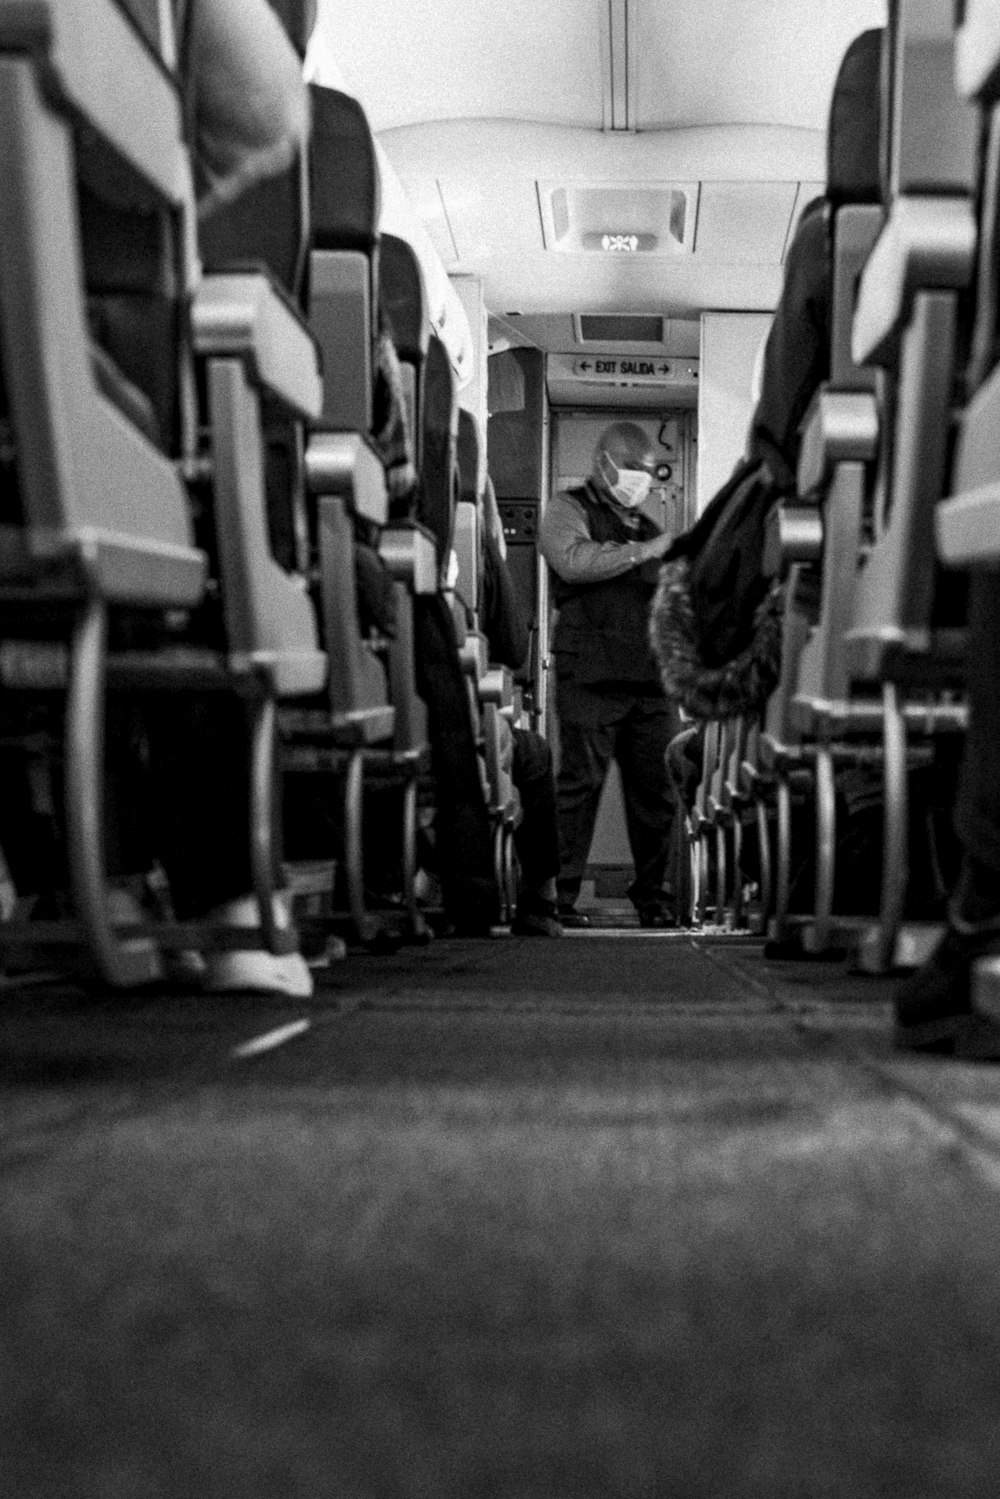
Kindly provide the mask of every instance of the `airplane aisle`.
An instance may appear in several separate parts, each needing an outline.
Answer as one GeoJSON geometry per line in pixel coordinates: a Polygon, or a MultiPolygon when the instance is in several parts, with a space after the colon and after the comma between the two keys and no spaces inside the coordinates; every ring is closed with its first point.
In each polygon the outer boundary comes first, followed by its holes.
{"type": "Polygon", "coordinates": [[[552,941],[451,942],[338,964],[310,1004],[187,998],[82,1000],[70,989],[7,991],[0,1014],[0,1068],[5,1086],[0,1224],[5,1289],[0,1316],[8,1372],[0,1462],[3,1493],[78,1499],[519,1496],[676,1496],[980,1496],[995,1491],[1000,1352],[1000,1075],[992,1068],[895,1057],[889,1043],[888,985],[827,965],[775,966],[750,941],[673,935],[552,941]]]}

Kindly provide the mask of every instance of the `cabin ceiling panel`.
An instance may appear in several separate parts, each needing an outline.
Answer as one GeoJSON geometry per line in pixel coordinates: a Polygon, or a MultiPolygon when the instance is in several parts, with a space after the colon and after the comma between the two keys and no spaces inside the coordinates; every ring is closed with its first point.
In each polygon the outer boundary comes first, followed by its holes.
{"type": "Polygon", "coordinates": [[[837,69],[850,40],[862,30],[885,24],[886,0],[726,0],[672,0],[668,6],[652,0],[634,0],[636,119],[639,130],[725,122],[779,124],[825,131],[830,96],[837,69]]]}
{"type": "Polygon", "coordinates": [[[617,183],[633,181],[746,180],[823,180],[825,172],[825,140],[823,130],[739,125],[670,130],[635,135],[493,120],[452,120],[383,131],[379,138],[400,176],[473,177],[484,171],[552,180],[617,183]]]}
{"type": "Polygon", "coordinates": [[[632,313],[659,313],[670,318],[693,318],[705,308],[773,310],[782,286],[781,265],[711,265],[690,257],[683,261],[641,256],[564,256],[542,251],[510,256],[498,253],[476,270],[483,280],[485,303],[491,312],[549,314],[625,312],[632,313]]]}
{"type": "Polygon", "coordinates": [[[600,129],[603,123],[602,89],[601,6],[594,0],[427,0],[320,0],[319,26],[350,90],[362,99],[375,131],[421,121],[467,118],[519,119],[600,129]]]}
{"type": "Polygon", "coordinates": [[[734,264],[775,264],[781,261],[799,188],[798,182],[757,183],[712,181],[702,184],[699,200],[694,256],[701,261],[734,264]]]}
{"type": "Polygon", "coordinates": [[[497,254],[512,258],[544,249],[538,203],[537,187],[534,179],[520,174],[513,175],[502,171],[487,171],[476,175],[446,176],[438,182],[463,269],[472,264],[479,269],[497,254]]]}
{"type": "Polygon", "coordinates": [[[438,180],[434,176],[413,175],[406,178],[399,178],[407,198],[416,214],[423,224],[442,262],[449,271],[456,270],[460,257],[438,180]]]}
{"type": "Polygon", "coordinates": [[[717,123],[771,123],[824,129],[830,90],[839,61],[852,37],[869,26],[884,24],[886,0],[652,0],[421,0],[318,0],[322,43],[337,63],[349,89],[362,99],[376,131],[426,121],[468,118],[515,119],[596,128],[625,119],[639,130],[717,123]]]}

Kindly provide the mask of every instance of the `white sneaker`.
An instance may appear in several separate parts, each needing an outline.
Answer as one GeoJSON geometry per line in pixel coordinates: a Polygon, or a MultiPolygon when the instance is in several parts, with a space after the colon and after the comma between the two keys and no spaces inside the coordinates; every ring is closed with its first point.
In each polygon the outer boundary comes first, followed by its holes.
{"type": "MultiPolygon", "coordinates": [[[[299,952],[278,956],[260,948],[240,950],[208,952],[204,956],[204,970],[201,980],[201,988],[209,993],[248,992],[285,995],[294,998],[309,998],[313,992],[313,980],[308,965],[299,952]]],[[[223,925],[240,928],[256,927],[260,918],[256,897],[246,896],[216,908],[206,919],[223,925]]],[[[275,914],[280,926],[289,925],[288,901],[284,895],[275,895],[275,914]]]]}

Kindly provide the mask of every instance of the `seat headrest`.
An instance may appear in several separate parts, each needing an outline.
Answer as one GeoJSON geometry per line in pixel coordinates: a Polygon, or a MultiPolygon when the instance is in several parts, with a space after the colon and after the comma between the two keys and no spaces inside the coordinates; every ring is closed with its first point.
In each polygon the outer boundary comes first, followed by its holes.
{"type": "Polygon", "coordinates": [[[304,59],[309,42],[317,20],[317,0],[269,0],[271,7],[276,13],[299,56],[304,59]]]}
{"type": "Polygon", "coordinates": [[[884,28],[873,28],[862,33],[851,43],[841,64],[832,94],[827,139],[827,199],[834,206],[843,203],[878,203],[881,199],[880,162],[880,135],[883,81],[882,59],[884,28]]]}
{"type": "Polygon", "coordinates": [[[312,84],[312,134],[310,156],[310,192],[313,246],[318,249],[339,250],[361,250],[369,254],[377,243],[381,207],[379,175],[373,135],[362,106],[356,99],[339,91],[312,84]]]}
{"type": "Polygon", "coordinates": [[[394,342],[400,358],[412,363],[418,363],[425,357],[431,331],[421,270],[416,254],[411,245],[393,234],[383,234],[380,240],[379,264],[380,274],[379,294],[382,309],[392,328],[394,342]]]}

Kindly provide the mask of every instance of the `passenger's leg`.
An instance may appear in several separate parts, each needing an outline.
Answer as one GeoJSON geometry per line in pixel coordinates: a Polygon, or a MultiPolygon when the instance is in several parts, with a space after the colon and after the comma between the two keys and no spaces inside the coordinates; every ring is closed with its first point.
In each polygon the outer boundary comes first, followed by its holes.
{"type": "Polygon", "coordinates": [[[252,888],[249,835],[250,821],[250,783],[249,746],[244,705],[228,693],[154,701],[150,708],[150,762],[157,827],[157,848],[170,882],[175,911],[180,919],[197,919],[223,903],[240,898],[252,888]]]}
{"type": "Polygon", "coordinates": [[[617,693],[606,693],[569,681],[559,681],[556,696],[560,746],[560,763],[557,785],[560,873],[557,882],[559,905],[564,920],[569,918],[579,893],[593,835],[603,783],[613,754],[618,721],[623,711],[622,701],[617,693]]]}
{"type": "MultiPolygon", "coordinates": [[[[157,823],[156,846],[168,878],[175,911],[180,919],[206,918],[233,927],[254,927],[258,920],[250,857],[250,745],[244,704],[230,693],[168,699],[168,694],[159,694],[149,708],[150,769],[157,823]]],[[[206,954],[203,984],[212,991],[256,990],[305,997],[313,990],[310,972],[300,953],[278,956],[260,949],[206,954]]],[[[288,912],[282,909],[278,919],[289,920],[288,912]]],[[[279,797],[272,799],[277,818],[279,797]]]]}
{"type": "Polygon", "coordinates": [[[558,935],[556,878],[559,868],[558,823],[552,754],[548,743],[540,736],[527,730],[514,729],[513,736],[512,779],[520,797],[522,816],[514,836],[520,871],[520,884],[514,929],[528,935],[558,935]]]}
{"type": "Polygon", "coordinates": [[[949,922],[944,938],[928,961],[901,985],[896,996],[897,1041],[912,1048],[950,1045],[971,1007],[971,973],[975,959],[1000,950],[1000,574],[983,572],[972,577],[969,598],[968,692],[970,717],[955,814],[955,827],[963,849],[963,866],[951,903],[949,922]]]}
{"type": "Polygon", "coordinates": [[[627,831],[635,868],[635,879],[628,892],[644,926],[665,926],[671,919],[663,884],[669,860],[674,812],[674,797],[666,766],[666,750],[676,731],[676,714],[661,693],[637,694],[630,711],[619,730],[616,755],[621,773],[627,831]]]}
{"type": "Polygon", "coordinates": [[[471,933],[486,933],[499,917],[499,896],[493,866],[492,840],[471,725],[466,685],[457,651],[452,618],[440,593],[415,599],[414,617],[417,645],[417,687],[427,705],[429,733],[436,798],[435,843],[446,913],[456,926],[471,933]]]}
{"type": "Polygon", "coordinates": [[[963,881],[967,919],[975,920],[1000,913],[1000,575],[992,572],[973,575],[969,596],[969,627],[968,688],[970,716],[955,815],[956,829],[969,865],[963,881]]]}

